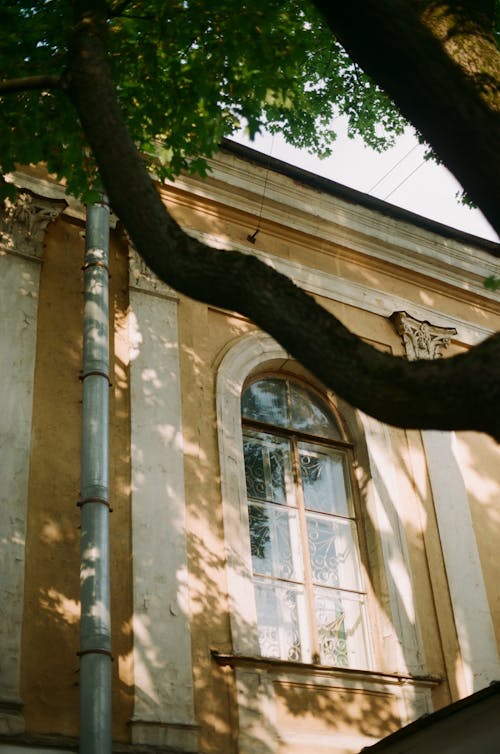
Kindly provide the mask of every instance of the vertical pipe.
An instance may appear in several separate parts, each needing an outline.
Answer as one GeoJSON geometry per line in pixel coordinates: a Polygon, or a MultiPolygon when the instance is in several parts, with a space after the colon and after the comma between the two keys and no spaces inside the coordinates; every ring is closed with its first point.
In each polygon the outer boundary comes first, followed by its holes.
{"type": "Polygon", "coordinates": [[[108,449],[109,421],[108,405],[109,393],[108,254],[109,226],[109,208],[103,200],[87,208],[86,245],[84,268],[84,329],[82,381],[83,385],[81,473],[81,557],[80,580],[81,613],[80,644],[80,754],[111,754],[111,648],[110,625],[109,531],[108,449]]]}

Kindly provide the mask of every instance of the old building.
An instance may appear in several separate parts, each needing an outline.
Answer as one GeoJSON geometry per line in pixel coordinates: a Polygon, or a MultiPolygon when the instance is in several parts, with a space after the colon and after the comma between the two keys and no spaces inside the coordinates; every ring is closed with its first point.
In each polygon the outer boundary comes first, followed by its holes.
{"type": "MultiPolygon", "coordinates": [[[[354,754],[410,722],[484,688],[499,677],[500,589],[497,560],[500,453],[493,440],[479,434],[405,431],[385,426],[353,409],[323,387],[267,335],[239,315],[189,300],[157,280],[113,223],[110,252],[111,387],[110,412],[111,583],[113,739],[119,751],[164,750],[226,754],[354,754]]],[[[0,754],[18,754],[49,748],[72,752],[78,739],[80,468],[84,209],[39,170],[23,170],[14,177],[23,190],[3,216],[0,241],[1,450],[2,472],[0,519],[0,754]]],[[[411,358],[443,358],[474,346],[500,327],[499,297],[482,286],[494,269],[486,242],[419,218],[371,198],[227,143],[205,179],[183,176],[159,190],[170,211],[189,233],[217,247],[252,253],[287,274],[355,332],[380,349],[411,358]]]]}

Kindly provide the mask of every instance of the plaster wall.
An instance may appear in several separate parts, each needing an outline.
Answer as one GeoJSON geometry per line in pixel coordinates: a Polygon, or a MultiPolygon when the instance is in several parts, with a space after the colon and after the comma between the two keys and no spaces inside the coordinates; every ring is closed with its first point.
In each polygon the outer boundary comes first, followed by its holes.
{"type": "MultiPolygon", "coordinates": [[[[336,731],[335,710],[348,694],[352,721],[362,716],[367,740],[379,735],[381,695],[390,694],[386,712],[395,727],[405,721],[403,690],[376,688],[364,698],[351,678],[336,690],[325,682],[321,701],[312,703],[309,686],[300,675],[278,680],[270,670],[236,669],[216,663],[211,652],[234,653],[227,580],[226,527],[222,509],[216,395],[217,374],[224,357],[238,339],[256,328],[242,317],[158,290],[129,290],[128,248],[115,238],[111,258],[115,374],[111,394],[112,603],[114,739],[161,744],[160,727],[175,723],[185,750],[199,737],[200,752],[235,753],[241,725],[260,725],[263,706],[248,704],[242,718],[242,701],[251,699],[251,688],[258,688],[265,706],[268,692],[274,700],[264,719],[281,729],[281,752],[295,752],[293,741],[310,734],[311,717],[321,713],[336,731]],[[176,508],[165,511],[161,500],[165,490],[176,508]],[[132,325],[132,313],[142,338],[138,349],[132,325]],[[162,656],[179,650],[167,669],[162,656]],[[175,682],[182,690],[182,704],[175,697],[175,682]],[[147,739],[154,724],[158,727],[155,741],[147,739]],[[135,734],[128,723],[135,716],[135,734]]],[[[21,688],[27,732],[77,735],[78,631],[78,475],[80,436],[81,289],[82,224],[62,218],[48,231],[40,289],[31,443],[29,475],[26,570],[22,640],[21,688]]],[[[446,353],[458,352],[500,325],[498,306],[492,299],[400,264],[376,259],[357,242],[350,248],[345,234],[337,241],[310,209],[284,223],[283,196],[276,195],[253,248],[246,239],[255,228],[251,191],[221,205],[220,185],[210,184],[219,198],[188,192],[189,184],[162,189],[173,214],[191,232],[259,254],[297,276],[327,309],[377,348],[402,355],[402,344],[387,316],[405,302],[416,314],[435,311],[442,325],[460,323],[459,335],[446,353]]],[[[467,680],[450,592],[429,467],[420,433],[378,427],[363,419],[371,444],[370,470],[377,466],[379,498],[366,505],[367,560],[380,566],[370,582],[372,615],[379,634],[376,663],[383,672],[419,672],[443,679],[432,686],[432,705],[437,708],[467,693],[467,680]],[[392,559],[391,541],[397,535],[407,569],[404,573],[392,559]],[[392,635],[404,633],[403,651],[389,650],[392,635]],[[390,611],[391,600],[399,600],[399,619],[390,611]],[[404,601],[412,591],[416,604],[404,601]]],[[[484,579],[486,608],[500,629],[500,597],[496,566],[498,478],[498,451],[486,437],[463,434],[457,438],[456,451],[484,579]]],[[[303,738],[301,754],[318,746],[324,731],[318,729],[310,739],[303,738]]],[[[345,728],[343,752],[355,751],[354,732],[345,728]]],[[[359,471],[360,494],[368,496],[370,480],[359,471]]],[[[25,439],[31,420],[26,412],[23,422],[25,439]]],[[[276,730],[269,729],[270,742],[276,742],[276,730]]],[[[163,743],[175,742],[166,731],[163,743]]]]}
{"type": "MultiPolygon", "coordinates": [[[[81,363],[83,227],[62,218],[51,226],[47,234],[40,288],[34,394],[26,547],[27,552],[22,641],[21,689],[27,733],[77,735],[78,727],[79,566],[79,473],[81,398],[79,375],[81,363]]],[[[110,399],[110,497],[113,510],[111,521],[111,547],[113,676],[114,736],[120,741],[128,738],[127,722],[131,715],[132,684],[131,649],[130,521],[129,510],[130,473],[129,468],[129,383],[126,357],[124,320],[127,304],[127,267],[123,251],[116,244],[111,247],[111,309],[114,313],[112,324],[111,363],[115,364],[110,399]]]]}
{"type": "Polygon", "coordinates": [[[1,418],[0,441],[0,454],[2,461],[2,482],[0,493],[0,598],[2,617],[0,624],[0,732],[18,732],[22,727],[20,688],[20,663],[21,645],[20,636],[24,603],[24,575],[28,482],[31,442],[32,410],[40,260],[5,254],[0,250],[0,348],[2,356],[0,360],[0,414],[1,418]]]}
{"type": "MultiPolygon", "coordinates": [[[[406,535],[426,670],[446,679],[432,694],[436,708],[468,692],[449,593],[425,456],[419,435],[389,428],[390,443],[394,451],[391,473],[396,492],[393,502],[406,535]]],[[[225,592],[223,565],[224,559],[222,534],[215,509],[219,493],[213,471],[217,469],[216,423],[213,398],[216,368],[232,339],[248,330],[248,324],[241,318],[180,299],[181,382],[195,387],[183,393],[184,427],[190,449],[186,456],[186,486],[196,494],[196,504],[189,517],[189,529],[200,536],[198,546],[190,551],[198,564],[201,549],[209,541],[210,565],[206,572],[212,582],[225,592]]],[[[378,289],[387,300],[404,298],[418,306],[436,310],[443,325],[448,319],[461,318],[483,333],[498,326],[496,305],[408,271],[401,277],[401,269],[388,269],[332,245],[306,246],[304,236],[284,231],[281,238],[275,228],[272,236],[263,227],[256,252],[288,261],[305,263],[313,269],[378,289]]],[[[171,196],[171,206],[178,219],[197,233],[211,236],[230,246],[235,237],[244,247],[247,234],[251,229],[248,218],[210,204],[208,219],[201,203],[188,208],[171,196]]],[[[320,297],[321,304],[338,316],[353,330],[379,347],[403,354],[401,341],[385,317],[330,298],[320,297]]],[[[219,606],[219,617],[210,642],[203,621],[193,627],[193,640],[200,657],[206,658],[210,647],[223,651],[230,642],[230,636],[220,614],[223,602],[219,606]]],[[[204,690],[197,698],[200,720],[214,717],[214,702],[218,695],[209,679],[209,669],[198,664],[199,680],[196,688],[204,690]]],[[[193,603],[203,605],[205,617],[219,598],[216,589],[196,578],[197,564],[190,567],[193,603]],[[215,590],[214,599],[206,599],[215,590]]],[[[494,481],[497,471],[496,460],[486,455],[480,463],[486,478],[494,481]]],[[[489,605],[496,605],[494,572],[485,572],[489,605]]],[[[493,541],[484,532],[478,548],[491,558],[493,541]]],[[[219,728],[230,734],[230,726],[223,714],[219,728]]],[[[462,350],[459,338],[449,349],[449,355],[462,350]]],[[[464,467],[465,484],[471,485],[464,467]]],[[[383,477],[389,469],[383,467],[380,472],[383,477]]]]}
{"type": "MultiPolygon", "coordinates": [[[[225,596],[227,592],[226,576],[225,531],[221,520],[215,388],[218,367],[223,356],[239,336],[249,330],[249,325],[243,319],[181,299],[179,306],[181,369],[182,383],[190,385],[190,391],[183,391],[183,412],[185,447],[186,494],[188,518],[188,545],[193,646],[195,662],[195,697],[203,747],[223,749],[230,744],[233,728],[223,700],[227,693],[223,690],[229,679],[210,660],[210,650],[221,652],[233,651],[234,634],[230,629],[230,617],[225,596]],[[214,720],[218,737],[213,737],[214,720]]],[[[444,657],[436,616],[428,607],[433,600],[433,586],[426,559],[421,520],[421,511],[411,488],[407,469],[399,473],[395,460],[391,472],[393,476],[392,493],[396,497],[383,500],[390,506],[389,516],[406,528],[415,589],[418,600],[418,619],[425,627],[424,634],[426,641],[419,670],[442,677],[446,675],[444,657]],[[406,500],[410,488],[411,498],[406,500]]],[[[352,309],[350,322],[360,330],[381,337],[387,323],[380,319],[374,328],[375,316],[352,309]]],[[[451,699],[446,683],[434,692],[434,705],[442,705],[451,699]]],[[[378,668],[391,672],[397,668],[382,650],[378,657],[378,668]]],[[[384,608],[378,604],[379,619],[394,634],[393,616],[383,615],[384,608]]],[[[401,440],[397,433],[388,440],[397,449],[401,440]]],[[[394,334],[387,328],[384,339],[391,341],[394,334]]],[[[437,543],[436,529],[426,535],[437,543]]],[[[458,652],[455,642],[453,657],[455,663],[458,652]]],[[[384,476],[388,468],[380,468],[380,476],[384,476]]],[[[305,733],[308,721],[304,718],[302,724],[305,733]]]]}

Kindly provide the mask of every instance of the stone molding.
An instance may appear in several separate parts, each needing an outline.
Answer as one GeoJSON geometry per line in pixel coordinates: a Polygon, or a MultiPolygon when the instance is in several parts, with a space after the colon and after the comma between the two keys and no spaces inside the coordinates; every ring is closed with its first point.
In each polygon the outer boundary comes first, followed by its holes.
{"type": "Polygon", "coordinates": [[[427,321],[421,321],[414,318],[404,311],[397,311],[392,314],[390,318],[394,325],[397,332],[401,337],[409,361],[420,359],[430,360],[442,357],[442,349],[447,348],[453,336],[458,334],[455,327],[442,327],[431,324],[427,321]]]}
{"type": "Polygon", "coordinates": [[[199,725],[177,724],[155,722],[147,720],[132,719],[129,724],[131,728],[131,740],[132,744],[139,744],[144,746],[167,747],[179,752],[187,754],[198,751],[198,747],[199,725]]]}
{"type": "Polygon", "coordinates": [[[133,568],[134,715],[130,723],[133,744],[175,747],[176,751],[189,752],[197,750],[197,730],[195,724],[187,567],[186,521],[177,302],[170,296],[147,287],[156,283],[140,272],[148,269],[138,267],[140,288],[131,287],[129,321],[131,416],[131,501],[133,568]]]}
{"type": "Polygon", "coordinates": [[[495,273],[497,263],[495,259],[468,239],[463,242],[445,237],[436,232],[418,227],[409,221],[397,220],[379,212],[322,192],[231,155],[219,154],[209,160],[210,169],[208,181],[195,176],[180,175],[172,182],[166,182],[167,190],[184,190],[204,199],[211,199],[246,213],[262,214],[262,219],[329,241],[378,260],[398,265],[412,274],[419,273],[438,281],[480,296],[484,299],[498,300],[498,294],[484,288],[482,280],[495,273]],[[266,186],[264,207],[261,206],[264,186],[266,186]]]}
{"type": "Polygon", "coordinates": [[[166,298],[178,300],[178,294],[169,286],[159,279],[156,275],[147,265],[136,249],[132,242],[127,238],[129,253],[129,284],[131,288],[135,288],[144,292],[151,293],[166,298]]]}
{"type": "Polygon", "coordinates": [[[61,209],[28,194],[20,196],[17,202],[7,202],[5,211],[0,213],[0,352],[4,357],[0,362],[0,413],[2,417],[0,428],[0,455],[2,459],[2,485],[0,491],[0,528],[2,539],[0,577],[0,603],[2,607],[2,618],[0,624],[0,732],[19,733],[24,730],[22,703],[20,698],[21,634],[24,607],[25,547],[27,519],[29,470],[31,453],[32,418],[39,287],[44,235],[47,224],[57,217],[61,209]]]}
{"type": "Polygon", "coordinates": [[[0,698],[0,734],[5,734],[10,735],[24,733],[24,728],[23,705],[20,700],[16,700],[0,698]]]}
{"type": "Polygon", "coordinates": [[[48,199],[23,191],[18,196],[15,202],[6,199],[4,212],[0,216],[0,250],[9,253],[15,253],[41,260],[43,255],[43,246],[46,230],[49,224],[57,219],[66,206],[66,202],[48,199]]]}
{"type": "Polygon", "coordinates": [[[251,253],[278,271],[286,275],[298,286],[311,293],[385,317],[390,317],[395,311],[406,310],[411,311],[415,317],[420,317],[424,320],[431,318],[441,327],[453,325],[457,330],[457,341],[465,345],[476,345],[494,333],[491,328],[448,314],[444,314],[423,304],[418,304],[408,299],[328,272],[257,250],[251,250],[241,243],[229,241],[220,235],[204,233],[185,228],[189,235],[213,247],[228,250],[232,249],[246,253],[251,253]]]}

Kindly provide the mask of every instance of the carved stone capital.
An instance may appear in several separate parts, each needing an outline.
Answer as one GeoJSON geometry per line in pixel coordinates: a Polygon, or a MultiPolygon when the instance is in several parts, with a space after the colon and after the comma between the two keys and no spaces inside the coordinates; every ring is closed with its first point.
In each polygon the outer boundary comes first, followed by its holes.
{"type": "Polygon", "coordinates": [[[23,255],[40,259],[43,255],[43,245],[45,234],[48,224],[56,220],[66,206],[66,202],[52,200],[37,196],[27,192],[21,192],[15,202],[6,199],[4,211],[0,213],[0,250],[8,253],[13,252],[23,255]]]}
{"type": "Polygon", "coordinates": [[[408,360],[426,359],[430,360],[442,357],[441,350],[448,346],[452,337],[457,334],[457,330],[453,328],[447,328],[433,325],[426,321],[420,321],[410,316],[404,311],[397,311],[392,314],[390,318],[402,340],[408,360]]]}
{"type": "Polygon", "coordinates": [[[129,283],[131,287],[151,293],[170,298],[178,299],[178,295],[175,290],[160,280],[152,270],[147,265],[139,254],[130,240],[128,238],[129,254],[129,283]]]}

